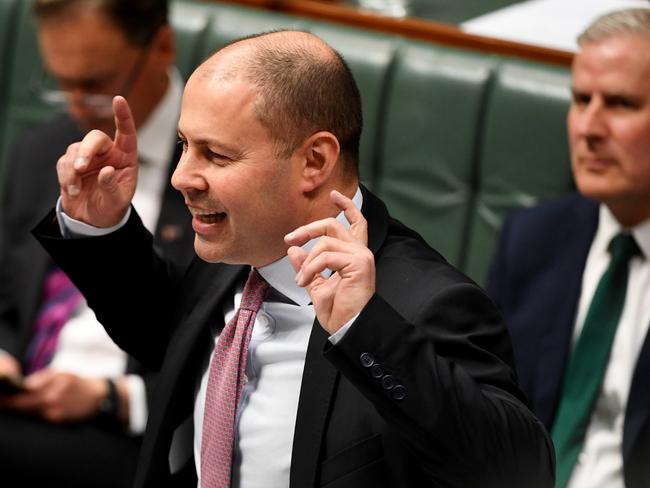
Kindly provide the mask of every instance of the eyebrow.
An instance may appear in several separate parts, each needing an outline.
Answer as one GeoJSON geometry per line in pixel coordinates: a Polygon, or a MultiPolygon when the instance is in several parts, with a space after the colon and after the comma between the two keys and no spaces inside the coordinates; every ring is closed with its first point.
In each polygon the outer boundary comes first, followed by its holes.
{"type": "Polygon", "coordinates": [[[61,84],[66,84],[79,86],[90,85],[96,85],[105,83],[109,80],[115,77],[115,74],[106,73],[93,76],[87,76],[83,78],[70,78],[62,76],[58,76],[54,74],[48,73],[48,75],[56,80],[61,84]]]}
{"type": "MultiPolygon", "coordinates": [[[[215,139],[205,138],[193,139],[194,144],[201,146],[210,146],[223,151],[230,155],[231,159],[238,159],[243,157],[242,151],[233,147],[223,143],[215,139]]],[[[178,130],[178,136],[182,139],[187,139],[179,127],[178,130]]]]}

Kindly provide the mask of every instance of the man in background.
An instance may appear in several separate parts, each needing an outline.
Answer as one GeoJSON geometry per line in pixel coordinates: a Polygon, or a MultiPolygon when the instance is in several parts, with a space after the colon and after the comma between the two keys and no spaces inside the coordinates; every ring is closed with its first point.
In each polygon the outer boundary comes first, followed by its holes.
{"type": "MultiPolygon", "coordinates": [[[[160,250],[182,266],[193,254],[191,225],[181,197],[168,182],[178,157],[175,142],[182,87],[182,79],[173,65],[175,49],[166,0],[36,0],[34,4],[39,44],[46,71],[58,82],[60,90],[49,90],[44,82],[38,84],[38,95],[68,112],[30,131],[14,145],[8,164],[0,214],[0,374],[13,379],[25,376],[22,392],[0,396],[0,475],[3,480],[16,479],[21,487],[41,483],[54,486],[130,486],[140,441],[148,416],[147,393],[154,379],[113,343],[72,283],[53,263],[29,232],[59,193],[56,171],[56,161],[67,145],[93,128],[114,133],[111,98],[118,93],[128,98],[139,131],[140,171],[134,203],[160,250]]],[[[127,310],[123,321],[131,323],[127,310]]]]}
{"type": "Polygon", "coordinates": [[[580,50],[573,61],[572,102],[567,116],[573,174],[579,193],[558,201],[514,213],[506,222],[491,273],[488,290],[504,314],[512,336],[519,381],[534,410],[552,433],[557,455],[557,487],[562,488],[643,488],[650,482],[650,342],[647,335],[650,322],[650,88],[650,9],[636,9],[611,13],[599,18],[579,38],[580,50]]]}

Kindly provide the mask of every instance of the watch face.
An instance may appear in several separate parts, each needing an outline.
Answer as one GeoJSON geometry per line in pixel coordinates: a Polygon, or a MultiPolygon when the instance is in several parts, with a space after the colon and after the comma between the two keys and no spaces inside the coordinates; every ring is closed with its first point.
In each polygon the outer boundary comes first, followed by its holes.
{"type": "Polygon", "coordinates": [[[118,412],[118,400],[117,390],[115,384],[111,379],[107,379],[108,389],[107,395],[100,401],[99,406],[99,413],[102,414],[114,416],[117,416],[118,412]]]}

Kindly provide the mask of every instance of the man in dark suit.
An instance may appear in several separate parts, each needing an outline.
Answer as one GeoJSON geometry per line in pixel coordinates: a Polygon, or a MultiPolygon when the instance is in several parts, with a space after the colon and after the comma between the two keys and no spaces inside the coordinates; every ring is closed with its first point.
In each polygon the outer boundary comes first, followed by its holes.
{"type": "MultiPolygon", "coordinates": [[[[168,182],[178,158],[176,144],[176,120],[180,107],[182,80],[173,67],[174,40],[167,18],[167,2],[133,1],[38,0],[34,3],[41,52],[46,69],[59,83],[63,91],[47,91],[41,85],[41,95],[49,101],[58,101],[68,113],[29,131],[12,149],[0,213],[0,374],[12,377],[25,376],[25,388],[21,393],[0,398],[0,475],[4,486],[13,478],[21,487],[45,483],[60,486],[131,486],[137,453],[147,417],[147,390],[152,388],[154,377],[114,345],[85,303],[77,300],[59,335],[50,358],[40,357],[37,363],[33,351],[40,350],[36,324],[46,311],[56,309],[43,297],[49,277],[57,273],[50,258],[29,233],[60,192],[56,174],[56,161],[68,145],[93,128],[114,132],[111,104],[112,96],[120,92],[129,99],[138,125],[143,162],[136,204],[145,214],[148,228],[156,233],[155,243],[166,255],[180,262],[188,262],[193,255],[191,223],[181,197],[168,182]]],[[[123,324],[136,325],[125,314],[123,324]]]]}
{"type": "Polygon", "coordinates": [[[573,63],[572,102],[567,116],[573,174],[580,194],[530,209],[517,211],[505,223],[491,275],[488,290],[503,312],[511,333],[520,383],[535,412],[551,432],[557,449],[558,487],[642,488],[650,484],[650,381],[650,344],[647,333],[650,322],[650,269],[647,261],[650,250],[650,55],[650,9],[638,9],[611,13],[595,21],[579,38],[580,50],[573,63]],[[631,243],[629,261],[619,267],[614,265],[619,234],[631,243]],[[617,267],[628,277],[610,288],[617,267]],[[609,329],[610,336],[602,343],[595,338],[609,329]],[[619,296],[617,311],[602,304],[612,302],[619,296]],[[601,320],[614,312],[611,320],[601,320]]]}
{"type": "Polygon", "coordinates": [[[509,340],[499,314],[483,292],[424,243],[419,235],[390,218],[382,201],[359,185],[357,166],[361,121],[360,95],[349,70],[338,54],[312,34],[286,31],[259,35],[228,45],[195,70],[185,89],[179,127],[184,152],[172,179],[192,214],[197,258],[182,279],[152,253],[151,240],[130,205],[137,163],[134,128],[126,102],[117,96],[114,105],[118,130],[115,140],[97,132],[70,146],[57,167],[62,190],[60,204],[34,232],[83,292],[112,337],[141,361],[161,369],[141,454],[136,486],[197,486],[224,487],[311,487],[552,487],[553,455],[548,435],[524,404],[512,370],[509,340]],[[74,220],[92,224],[103,236],[82,238],[67,225],[74,220]],[[138,322],[140,327],[125,327],[121,320],[124,309],[133,309],[138,322]],[[228,366],[223,359],[234,351],[235,360],[228,366]]]}

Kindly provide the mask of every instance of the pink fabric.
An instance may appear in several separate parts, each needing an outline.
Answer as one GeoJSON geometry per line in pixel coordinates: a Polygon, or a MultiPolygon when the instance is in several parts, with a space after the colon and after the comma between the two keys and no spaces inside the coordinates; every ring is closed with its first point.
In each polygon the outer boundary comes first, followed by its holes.
{"type": "Polygon", "coordinates": [[[210,368],[206,395],[201,450],[201,488],[229,488],[231,481],[232,458],[235,434],[235,425],[236,411],[244,382],[248,348],[256,315],[270,287],[256,271],[252,270],[245,285],[239,309],[221,332],[214,351],[210,368]]]}
{"type": "Polygon", "coordinates": [[[63,271],[57,267],[50,270],[46,276],[43,288],[41,307],[38,312],[30,344],[27,350],[26,373],[31,373],[47,366],[51,360],[56,349],[61,330],[83,298],[81,294],[63,271]]]}

